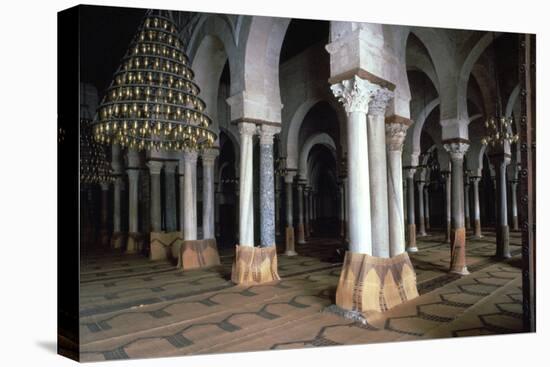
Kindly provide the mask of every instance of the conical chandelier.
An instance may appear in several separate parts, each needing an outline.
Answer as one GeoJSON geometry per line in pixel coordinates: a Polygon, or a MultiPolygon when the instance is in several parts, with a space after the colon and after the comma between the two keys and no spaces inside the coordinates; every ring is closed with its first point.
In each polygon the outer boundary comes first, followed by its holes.
{"type": "Polygon", "coordinates": [[[107,155],[104,146],[97,143],[92,137],[92,133],[91,120],[86,118],[81,118],[80,123],[80,182],[84,184],[96,184],[113,182],[114,178],[112,171],[111,166],[107,159],[107,155]]]}
{"type": "Polygon", "coordinates": [[[200,89],[193,81],[194,74],[189,65],[188,59],[183,51],[183,46],[174,23],[168,16],[148,11],[120,66],[98,109],[97,117],[93,125],[95,141],[107,144],[117,144],[128,148],[140,150],[199,150],[211,147],[217,136],[208,128],[211,122],[204,112],[206,105],[198,96],[200,89]]]}

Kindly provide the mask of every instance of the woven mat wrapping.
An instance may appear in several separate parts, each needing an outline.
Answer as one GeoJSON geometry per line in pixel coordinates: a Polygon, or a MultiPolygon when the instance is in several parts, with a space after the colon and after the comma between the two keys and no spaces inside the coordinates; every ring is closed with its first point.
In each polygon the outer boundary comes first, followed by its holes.
{"type": "Polygon", "coordinates": [[[200,268],[204,268],[213,266],[220,265],[220,259],[217,247],[216,239],[204,239],[202,240],[184,240],[181,245],[178,266],[184,270],[188,270],[200,268]]]}
{"type": "Polygon", "coordinates": [[[407,253],[401,254],[391,258],[384,258],[374,257],[366,254],[352,253],[348,251],[345,256],[336,294],[336,304],[343,309],[361,312],[375,311],[382,312],[419,296],[416,285],[416,274],[407,253]]]}
{"type": "Polygon", "coordinates": [[[177,259],[179,251],[174,254],[173,247],[179,249],[182,239],[182,233],[177,231],[173,232],[150,232],[150,247],[149,256],[150,260],[162,260],[166,259],[171,258],[177,259]]]}
{"type": "Polygon", "coordinates": [[[462,272],[466,264],[465,241],[465,228],[464,227],[460,228],[451,230],[451,254],[450,271],[455,272],[462,272]]]}
{"type": "Polygon", "coordinates": [[[242,246],[236,245],[236,254],[232,269],[232,274],[231,278],[234,283],[242,285],[249,285],[265,283],[280,280],[277,268],[277,255],[275,246],[265,247],[258,247],[242,246]]]}

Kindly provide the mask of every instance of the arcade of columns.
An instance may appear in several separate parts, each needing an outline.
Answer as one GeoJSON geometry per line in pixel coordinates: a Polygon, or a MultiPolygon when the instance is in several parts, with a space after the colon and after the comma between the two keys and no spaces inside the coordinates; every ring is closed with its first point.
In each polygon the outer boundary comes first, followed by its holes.
{"type": "MultiPolygon", "coordinates": [[[[397,86],[362,69],[343,64],[335,67],[338,51],[327,47],[331,56],[331,74],[330,91],[345,109],[346,174],[342,175],[338,193],[340,233],[346,240],[347,248],[336,296],[336,305],[347,311],[383,311],[417,296],[415,272],[407,254],[418,251],[415,238],[430,235],[430,189],[428,168],[421,164],[403,165],[402,151],[407,132],[413,121],[398,114],[396,110],[397,86]]],[[[113,227],[112,246],[133,253],[143,250],[149,240],[151,260],[175,256],[183,270],[218,264],[214,194],[214,170],[218,149],[199,152],[184,152],[173,160],[148,159],[146,164],[150,178],[150,234],[146,239],[139,233],[138,192],[140,170],[144,168],[136,151],[126,151],[126,165],[117,147],[113,147],[112,164],[116,179],[113,185],[113,227]],[[202,240],[197,227],[197,163],[200,159],[203,169],[202,192],[202,240]],[[124,174],[128,181],[128,232],[123,235],[121,223],[121,192],[124,188],[124,174]],[[182,255],[185,251],[200,252],[199,259],[190,262],[182,255]],[[162,192],[164,193],[164,232],[162,224],[162,192]],[[161,187],[161,173],[164,173],[164,191],[161,187]],[[176,175],[180,192],[176,193],[176,175]]],[[[277,270],[276,236],[280,219],[285,225],[285,256],[295,256],[312,233],[317,211],[316,193],[294,169],[287,169],[284,175],[284,205],[275,189],[273,137],[281,131],[280,123],[263,121],[245,116],[237,122],[239,137],[238,239],[231,279],[238,284],[256,284],[280,279],[277,270]],[[259,196],[260,218],[254,218],[254,194],[253,149],[255,136],[259,137],[259,196]],[[255,246],[254,224],[257,219],[260,224],[259,246],[255,246]],[[284,206],[285,218],[278,218],[278,205],[284,206]],[[297,200],[295,213],[293,200],[297,200]]],[[[451,243],[449,271],[460,275],[468,274],[466,259],[466,232],[472,226],[475,237],[481,237],[479,190],[480,175],[464,175],[464,159],[471,143],[465,136],[457,134],[443,140],[442,144],[449,157],[449,168],[442,170],[445,181],[445,204],[447,241],[451,243]]],[[[495,167],[498,203],[497,256],[509,258],[508,237],[506,168],[510,161],[510,153],[490,152],[491,162],[495,167]]],[[[516,181],[513,181],[511,197],[514,229],[517,229],[516,181]]],[[[106,193],[109,187],[104,185],[101,192],[106,193]]],[[[106,203],[108,195],[101,196],[106,203]]]]}

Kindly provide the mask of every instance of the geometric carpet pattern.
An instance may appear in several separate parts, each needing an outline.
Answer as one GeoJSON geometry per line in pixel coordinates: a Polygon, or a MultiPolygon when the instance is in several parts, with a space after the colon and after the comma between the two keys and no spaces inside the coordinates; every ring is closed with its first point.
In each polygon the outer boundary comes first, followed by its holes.
{"type": "Polygon", "coordinates": [[[341,345],[522,332],[522,301],[519,233],[511,233],[512,259],[501,261],[494,260],[495,238],[489,235],[479,240],[468,238],[466,250],[470,276],[460,277],[447,273],[450,251],[441,234],[418,239],[419,252],[410,256],[417,274],[419,297],[383,313],[369,314],[366,323],[355,322],[326,311],[326,307],[334,303],[335,291],[341,268],[340,243],[336,240],[312,238],[306,245],[296,246],[300,256],[290,257],[278,255],[280,281],[269,285],[237,286],[230,282],[231,251],[220,250],[221,266],[207,270],[182,272],[166,261],[152,261],[136,255],[114,254],[86,257],[81,264],[80,324],[81,361],[90,361],[243,351],[249,351],[341,345]]]}

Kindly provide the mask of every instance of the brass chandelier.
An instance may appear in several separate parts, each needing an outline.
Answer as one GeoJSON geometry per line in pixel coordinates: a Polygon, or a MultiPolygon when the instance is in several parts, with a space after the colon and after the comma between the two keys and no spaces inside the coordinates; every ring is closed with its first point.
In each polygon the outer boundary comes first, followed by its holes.
{"type": "Polygon", "coordinates": [[[112,172],[111,166],[107,159],[107,154],[104,146],[97,143],[92,137],[91,119],[85,118],[81,118],[80,123],[80,182],[83,184],[92,184],[109,183],[113,181],[114,179],[112,172]]]}
{"type": "Polygon", "coordinates": [[[117,144],[123,147],[140,150],[199,150],[211,147],[217,136],[208,128],[212,120],[204,113],[206,105],[198,96],[200,89],[193,81],[194,74],[189,65],[188,59],[182,50],[183,46],[174,23],[169,17],[148,11],[122,62],[100,104],[96,119],[93,124],[93,134],[96,141],[106,144],[117,144]]]}
{"type": "Polygon", "coordinates": [[[495,47],[495,33],[493,32],[492,48],[493,50],[493,63],[495,86],[496,95],[495,108],[495,116],[490,116],[485,122],[486,136],[481,139],[482,144],[490,146],[492,148],[502,148],[506,145],[509,145],[517,142],[519,138],[518,134],[513,134],[512,131],[513,118],[503,116],[502,109],[500,91],[498,80],[497,65],[497,59],[495,47]]]}

